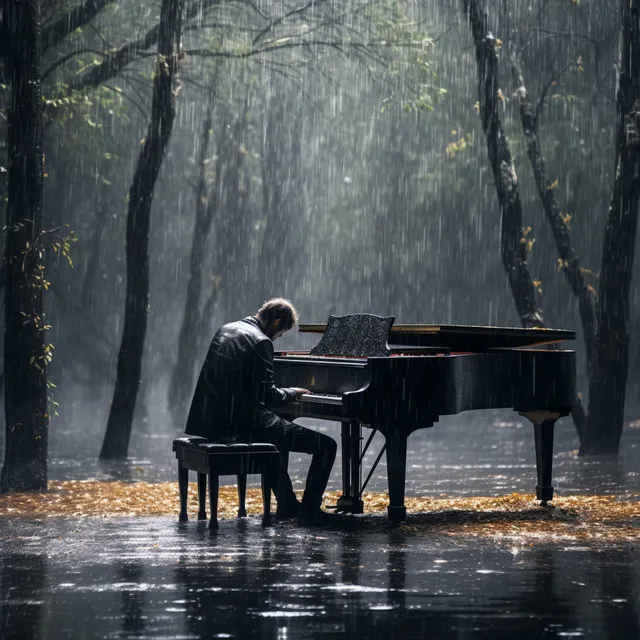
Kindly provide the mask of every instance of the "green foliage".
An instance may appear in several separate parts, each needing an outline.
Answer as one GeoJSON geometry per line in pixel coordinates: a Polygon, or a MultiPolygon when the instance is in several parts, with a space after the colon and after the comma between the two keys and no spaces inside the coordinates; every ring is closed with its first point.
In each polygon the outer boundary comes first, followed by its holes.
{"type": "Polygon", "coordinates": [[[89,89],[77,92],[70,92],[67,83],[59,82],[48,90],[47,95],[43,96],[45,114],[50,124],[63,127],[65,131],[65,141],[80,150],[92,151],[100,144],[104,142],[103,125],[102,120],[108,118],[117,119],[120,123],[128,122],[130,109],[122,89],[117,86],[111,87],[102,85],[95,89],[89,89]]]}
{"type": "Polygon", "coordinates": [[[432,65],[434,42],[423,30],[417,20],[407,14],[405,5],[395,0],[389,0],[371,6],[368,12],[368,16],[373,26],[375,37],[372,47],[385,62],[377,71],[387,78],[392,88],[392,94],[383,101],[381,109],[383,113],[394,103],[399,103],[404,113],[427,111],[432,111],[436,103],[448,92],[438,84],[438,77],[432,65]]]}

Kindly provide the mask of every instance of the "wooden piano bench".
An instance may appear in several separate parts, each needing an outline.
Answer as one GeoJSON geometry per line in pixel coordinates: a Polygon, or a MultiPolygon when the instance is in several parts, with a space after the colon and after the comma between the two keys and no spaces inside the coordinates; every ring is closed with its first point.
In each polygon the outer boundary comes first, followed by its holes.
{"type": "Polygon", "coordinates": [[[277,469],[279,464],[279,452],[272,443],[216,443],[197,436],[179,437],[173,441],[173,450],[178,461],[178,477],[180,501],[179,522],[188,521],[187,508],[188,480],[189,470],[197,471],[198,475],[198,497],[199,501],[198,520],[207,519],[205,507],[207,480],[209,475],[210,528],[218,528],[217,515],[219,484],[219,475],[237,475],[239,504],[238,517],[246,517],[245,499],[246,495],[246,482],[248,474],[260,474],[263,500],[263,526],[271,526],[270,503],[271,487],[268,480],[270,469],[277,469]]]}

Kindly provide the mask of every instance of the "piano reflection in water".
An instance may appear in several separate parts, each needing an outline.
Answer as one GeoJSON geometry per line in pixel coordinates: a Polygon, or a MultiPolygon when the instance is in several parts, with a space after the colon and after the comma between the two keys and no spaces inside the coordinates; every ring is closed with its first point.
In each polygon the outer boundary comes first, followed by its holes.
{"type": "Polygon", "coordinates": [[[574,331],[447,325],[394,325],[394,318],[363,314],[331,316],[326,324],[301,324],[298,331],[322,334],[319,343],[309,351],[276,352],[274,362],[276,385],[304,387],[312,392],[277,412],[290,420],[305,417],[341,422],[342,470],[342,495],[335,506],[342,512],[363,513],[362,493],[382,456],[386,452],[389,497],[388,516],[393,523],[406,519],[405,488],[407,442],[412,431],[433,426],[441,416],[478,409],[511,408],[533,423],[537,473],[536,497],[544,504],[553,498],[552,474],[554,427],[558,419],[569,414],[576,401],[575,376],[576,367],[575,352],[559,348],[557,343],[575,338],[574,331]],[[384,436],[386,443],[362,483],[362,462],[376,430],[384,436]],[[363,448],[363,426],[372,431],[363,448]]]}

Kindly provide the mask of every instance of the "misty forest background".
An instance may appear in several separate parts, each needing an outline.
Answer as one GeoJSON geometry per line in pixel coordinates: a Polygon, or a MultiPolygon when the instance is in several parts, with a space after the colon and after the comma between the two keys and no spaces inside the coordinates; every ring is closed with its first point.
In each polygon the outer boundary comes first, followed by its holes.
{"type": "Polygon", "coordinates": [[[6,248],[2,284],[5,289],[5,410],[3,489],[23,487],[16,459],[27,460],[36,440],[45,446],[49,414],[57,407],[50,429],[95,434],[95,456],[126,456],[131,428],[179,433],[208,342],[218,325],[253,313],[265,298],[283,294],[298,306],[302,322],[323,322],[331,314],[362,312],[396,315],[396,322],[576,328],[581,406],[575,413],[584,453],[617,451],[622,421],[636,418],[640,397],[640,299],[633,257],[636,243],[640,80],[640,11],[636,0],[468,0],[410,1],[147,0],[27,1],[3,0],[0,29],[0,194],[9,217],[0,240],[6,248]],[[36,161],[30,189],[17,189],[20,141],[41,126],[41,168],[36,161]],[[15,419],[11,406],[25,407],[24,385],[41,398],[45,379],[50,403],[37,424],[15,419]],[[41,81],[42,102],[25,95],[24,77],[41,81]],[[42,183],[41,220],[20,226],[20,216],[33,222],[40,179],[42,183]],[[20,291],[32,291],[36,306],[24,311],[20,291]],[[44,320],[34,320],[38,294],[43,296],[44,320]],[[37,9],[25,23],[24,6],[37,9]],[[30,116],[37,127],[19,127],[30,116]]]}

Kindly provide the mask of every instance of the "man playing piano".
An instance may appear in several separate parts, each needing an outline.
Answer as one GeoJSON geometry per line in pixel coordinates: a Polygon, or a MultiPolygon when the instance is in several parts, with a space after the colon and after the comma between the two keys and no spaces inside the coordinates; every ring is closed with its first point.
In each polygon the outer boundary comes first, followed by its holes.
{"type": "Polygon", "coordinates": [[[275,444],[280,453],[280,470],[277,478],[270,478],[278,503],[276,518],[296,517],[301,525],[323,524],[329,515],[321,509],[322,497],[327,485],[337,451],[336,442],[328,436],[288,421],[277,415],[274,411],[310,391],[300,388],[277,388],[274,383],[273,342],[297,323],[297,312],[288,300],[281,298],[267,300],[254,316],[224,325],[216,333],[211,343],[196,386],[185,430],[188,435],[198,435],[211,440],[226,441],[269,442],[275,444]],[[288,472],[288,455],[290,451],[311,454],[312,458],[301,504],[297,501],[288,472]]]}

